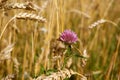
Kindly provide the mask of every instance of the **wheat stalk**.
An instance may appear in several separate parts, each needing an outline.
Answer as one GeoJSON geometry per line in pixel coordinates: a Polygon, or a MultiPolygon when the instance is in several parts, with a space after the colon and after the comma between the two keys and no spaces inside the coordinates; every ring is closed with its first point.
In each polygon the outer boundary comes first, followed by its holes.
{"type": "Polygon", "coordinates": [[[41,76],[35,79],[32,80],[64,80],[65,78],[69,78],[73,75],[76,74],[80,76],[85,80],[87,80],[87,78],[81,74],[78,73],[71,70],[65,69],[61,70],[58,70],[60,71],[50,74],[52,75],[46,76],[41,76]]]}

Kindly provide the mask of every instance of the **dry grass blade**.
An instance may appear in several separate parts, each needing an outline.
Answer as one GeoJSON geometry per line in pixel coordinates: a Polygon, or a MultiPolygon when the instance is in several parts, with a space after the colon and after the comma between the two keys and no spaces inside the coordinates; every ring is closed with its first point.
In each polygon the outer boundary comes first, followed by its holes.
{"type": "Polygon", "coordinates": [[[64,80],[65,78],[69,78],[73,75],[76,74],[80,76],[85,80],[87,80],[87,78],[80,74],[71,70],[66,69],[62,69],[64,70],[61,70],[57,72],[50,74],[52,75],[46,76],[41,76],[36,79],[32,79],[35,80],[64,80]]]}
{"type": "Polygon", "coordinates": [[[13,49],[14,48],[14,44],[11,44],[9,45],[4,49],[0,52],[0,61],[8,59],[12,58],[11,57],[11,53],[10,53],[13,49]]]}
{"type": "Polygon", "coordinates": [[[4,6],[5,10],[16,9],[22,9],[29,10],[40,11],[42,9],[40,7],[35,4],[34,4],[31,2],[28,2],[24,3],[10,3],[6,5],[5,4],[5,8],[4,6]]]}
{"type": "Polygon", "coordinates": [[[42,22],[44,22],[42,23],[46,22],[46,19],[38,15],[30,13],[20,13],[17,15],[15,15],[15,18],[20,19],[28,19],[37,21],[42,22]]]}
{"type": "Polygon", "coordinates": [[[83,16],[87,18],[91,18],[91,16],[90,16],[86,13],[76,9],[71,9],[70,12],[72,12],[76,13],[80,15],[82,14],[83,16]]]}
{"type": "Polygon", "coordinates": [[[113,55],[111,60],[112,60],[110,63],[110,65],[108,69],[108,71],[106,75],[105,79],[108,80],[113,69],[115,65],[117,58],[119,54],[120,41],[120,37],[117,36],[117,39],[118,41],[115,53],[113,55]]]}
{"type": "Polygon", "coordinates": [[[108,7],[107,7],[105,12],[104,13],[103,17],[106,17],[107,16],[110,9],[115,1],[113,0],[111,0],[108,5],[108,7]]]}

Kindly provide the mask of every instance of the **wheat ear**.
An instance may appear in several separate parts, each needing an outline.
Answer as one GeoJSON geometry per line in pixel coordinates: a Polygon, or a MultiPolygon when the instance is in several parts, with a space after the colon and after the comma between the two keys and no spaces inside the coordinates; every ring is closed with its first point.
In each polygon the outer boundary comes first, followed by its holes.
{"type": "Polygon", "coordinates": [[[18,9],[23,9],[27,10],[40,11],[41,9],[41,8],[35,4],[34,4],[31,2],[28,2],[24,3],[11,3],[7,4],[4,6],[5,10],[18,9]]]}
{"type": "Polygon", "coordinates": [[[100,24],[105,23],[107,21],[103,19],[101,19],[97,21],[90,25],[88,28],[93,28],[99,25],[100,24]]]}
{"type": "Polygon", "coordinates": [[[46,19],[38,15],[30,13],[20,13],[17,15],[15,15],[15,18],[20,19],[28,19],[37,21],[42,22],[44,22],[42,23],[46,22],[46,19]]]}
{"type": "Polygon", "coordinates": [[[114,26],[118,26],[117,25],[116,23],[109,20],[101,19],[95,22],[89,26],[87,27],[91,29],[99,25],[107,22],[113,24],[114,26]]]}
{"type": "Polygon", "coordinates": [[[7,28],[7,27],[9,24],[11,22],[15,19],[28,19],[41,22],[43,23],[47,22],[46,19],[41,16],[31,13],[20,13],[16,15],[8,21],[1,33],[0,35],[0,39],[1,39],[4,33],[7,28]]]}
{"type": "Polygon", "coordinates": [[[9,44],[7,47],[0,52],[0,61],[7,60],[5,59],[10,59],[11,57],[11,51],[13,50],[14,46],[14,44],[9,44]]]}
{"type": "Polygon", "coordinates": [[[12,80],[16,77],[15,76],[14,74],[10,74],[5,77],[0,80],[12,80]]]}
{"type": "Polygon", "coordinates": [[[58,70],[60,71],[50,74],[52,75],[46,76],[41,76],[35,79],[32,80],[64,80],[65,78],[69,78],[73,75],[76,74],[80,76],[85,80],[87,80],[87,78],[81,74],[78,73],[71,70],[65,69],[61,70],[58,70]]]}
{"type": "Polygon", "coordinates": [[[0,9],[4,7],[7,1],[8,0],[1,0],[0,3],[0,9]]]}

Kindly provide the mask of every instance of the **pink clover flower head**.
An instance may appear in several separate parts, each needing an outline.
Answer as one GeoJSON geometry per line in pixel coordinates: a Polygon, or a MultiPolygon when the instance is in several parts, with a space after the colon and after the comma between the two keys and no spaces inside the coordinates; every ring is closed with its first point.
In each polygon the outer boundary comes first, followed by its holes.
{"type": "Polygon", "coordinates": [[[75,43],[78,39],[77,34],[70,30],[66,30],[60,35],[60,39],[59,37],[60,41],[67,43],[68,44],[70,44],[75,43]]]}

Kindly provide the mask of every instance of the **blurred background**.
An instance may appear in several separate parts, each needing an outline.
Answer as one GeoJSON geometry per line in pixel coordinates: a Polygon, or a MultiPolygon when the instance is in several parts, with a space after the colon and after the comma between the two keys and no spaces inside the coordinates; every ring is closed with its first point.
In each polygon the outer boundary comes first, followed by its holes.
{"type": "MultiPolygon", "coordinates": [[[[81,59],[82,58],[72,59],[70,68],[79,73],[84,75],[89,80],[120,80],[120,0],[0,0],[0,58],[0,79],[6,80],[5,78],[10,76],[12,77],[16,77],[12,80],[28,80],[39,76],[44,73],[45,70],[53,69],[53,66],[50,65],[55,63],[50,62],[49,57],[51,49],[51,40],[59,38],[60,33],[67,29],[70,29],[75,32],[78,36],[79,40],[75,45],[81,52],[86,53],[88,57],[89,56],[85,62],[83,63],[81,59]],[[21,17],[20,19],[18,18],[13,19],[13,17],[17,16],[20,12],[24,13],[35,14],[40,16],[43,17],[41,21],[36,20],[39,18],[37,18],[21,17]],[[48,22],[44,22],[44,18],[46,21],[48,22]],[[26,78],[29,76],[31,78],[26,78]]],[[[81,80],[80,76],[75,75],[74,78],[73,78],[69,80],[81,80]]]]}

